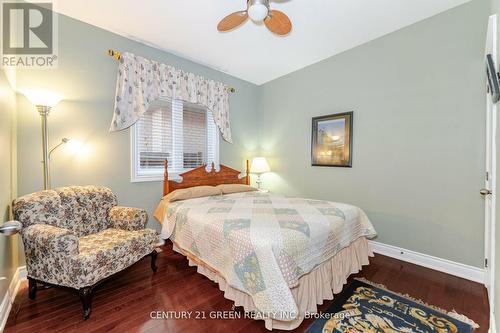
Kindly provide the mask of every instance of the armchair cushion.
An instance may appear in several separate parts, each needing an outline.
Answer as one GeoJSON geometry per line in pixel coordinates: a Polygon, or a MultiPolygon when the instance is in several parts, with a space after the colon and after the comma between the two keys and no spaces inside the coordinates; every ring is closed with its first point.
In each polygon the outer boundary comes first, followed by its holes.
{"type": "Polygon", "coordinates": [[[55,226],[59,226],[61,220],[63,216],[63,212],[59,209],[61,205],[61,200],[57,192],[50,190],[42,191],[26,195],[13,201],[12,207],[16,220],[19,220],[23,225],[23,229],[35,224],[45,224],[55,226]]]}
{"type": "Polygon", "coordinates": [[[23,229],[22,234],[24,243],[26,258],[26,262],[28,269],[28,275],[47,282],[55,284],[68,285],[72,283],[68,278],[67,269],[71,257],[79,254],[79,239],[69,230],[43,224],[36,224],[23,229]]]}
{"type": "Polygon", "coordinates": [[[109,188],[93,186],[73,186],[58,188],[54,190],[60,198],[61,204],[60,208],[63,213],[63,219],[61,219],[60,226],[71,230],[76,233],[79,237],[84,236],[104,230],[108,227],[108,211],[117,204],[116,197],[109,188]]]}
{"type": "Polygon", "coordinates": [[[13,201],[13,210],[15,218],[21,222],[24,228],[34,224],[47,224],[70,230],[75,233],[78,237],[101,231],[108,227],[108,216],[109,210],[117,204],[115,196],[109,188],[94,186],[70,186],[28,194],[13,201]]]}
{"type": "Polygon", "coordinates": [[[79,251],[78,248],[79,241],[78,237],[69,230],[44,224],[37,224],[26,228],[23,232],[23,236],[26,238],[28,247],[44,253],[53,252],[59,253],[66,256],[77,255],[79,251]]]}
{"type": "Polygon", "coordinates": [[[132,231],[135,230],[140,230],[144,229],[146,225],[148,220],[148,216],[147,212],[143,209],[124,207],[117,206],[112,208],[109,212],[109,227],[119,229],[132,231]]]}
{"type": "Polygon", "coordinates": [[[71,287],[78,288],[86,286],[90,286],[107,277],[128,267],[153,251],[158,241],[158,237],[156,231],[149,229],[144,229],[135,231],[131,231],[119,229],[106,229],[106,230],[80,238],[80,251],[79,255],[72,257],[71,261],[69,277],[75,284],[71,287]]]}

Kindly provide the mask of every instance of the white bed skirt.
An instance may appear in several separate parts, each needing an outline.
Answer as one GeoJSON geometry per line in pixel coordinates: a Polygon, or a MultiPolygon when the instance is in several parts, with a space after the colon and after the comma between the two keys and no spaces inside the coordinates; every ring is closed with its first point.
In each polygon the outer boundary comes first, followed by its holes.
{"type": "MultiPolygon", "coordinates": [[[[280,321],[268,318],[263,320],[265,321],[265,327],[269,330],[275,329],[288,330],[292,330],[298,327],[302,323],[305,313],[317,313],[317,304],[322,305],[324,300],[333,300],[333,296],[341,291],[349,276],[360,271],[363,265],[369,264],[369,257],[374,257],[365,237],[360,237],[349,246],[338,252],[334,257],[318,266],[314,270],[300,278],[298,286],[291,289],[293,295],[300,313],[300,317],[292,321],[280,321]]],[[[217,273],[195,262],[188,257],[190,266],[196,266],[199,273],[207,277],[218,284],[220,290],[224,292],[224,297],[234,302],[236,306],[242,306],[246,312],[258,311],[255,306],[251,297],[247,294],[228,285],[225,279],[217,273]]],[[[182,251],[174,245],[173,249],[181,254],[185,255],[182,251]]]]}

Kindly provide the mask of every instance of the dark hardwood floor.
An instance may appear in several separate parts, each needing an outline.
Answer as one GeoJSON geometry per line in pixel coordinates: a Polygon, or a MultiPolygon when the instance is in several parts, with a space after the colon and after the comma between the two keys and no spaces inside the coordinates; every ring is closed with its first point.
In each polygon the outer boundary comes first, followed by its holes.
{"type": "MultiPolygon", "coordinates": [[[[69,291],[58,289],[39,290],[36,301],[29,300],[27,294],[27,283],[23,284],[16,298],[6,325],[5,332],[211,332],[267,332],[262,321],[248,319],[218,320],[175,319],[163,320],[150,318],[151,311],[198,311],[231,310],[232,302],[226,300],[216,284],[196,272],[195,268],[189,267],[185,258],[173,252],[170,245],[166,245],[158,257],[158,270],[155,275],[151,272],[149,259],[143,260],[101,286],[94,296],[92,313],[89,320],[83,322],[80,302],[77,294],[69,291]]],[[[365,266],[357,276],[385,285],[393,291],[403,293],[448,310],[454,309],[474,320],[481,326],[476,332],[488,332],[489,311],[486,290],[482,285],[456,277],[376,254],[369,266],[365,266]]],[[[312,320],[306,320],[295,332],[302,332],[311,324],[312,320]]],[[[323,310],[329,305],[328,300],[319,310],[323,310]]]]}

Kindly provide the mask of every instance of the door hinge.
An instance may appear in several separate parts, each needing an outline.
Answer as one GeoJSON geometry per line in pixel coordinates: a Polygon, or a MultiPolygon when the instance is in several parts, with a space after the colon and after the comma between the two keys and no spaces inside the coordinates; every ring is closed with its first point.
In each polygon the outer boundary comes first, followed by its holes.
{"type": "Polygon", "coordinates": [[[487,268],[488,268],[488,260],[486,257],[484,260],[484,267],[487,268]]]}
{"type": "Polygon", "coordinates": [[[486,172],[486,181],[489,181],[489,172],[486,172]]]}

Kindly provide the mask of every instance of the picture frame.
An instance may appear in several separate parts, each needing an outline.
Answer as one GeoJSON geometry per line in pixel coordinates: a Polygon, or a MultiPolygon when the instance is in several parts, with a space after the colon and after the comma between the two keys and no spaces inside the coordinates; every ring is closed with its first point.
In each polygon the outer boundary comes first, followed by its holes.
{"type": "Polygon", "coordinates": [[[312,118],[311,163],[312,166],[342,167],[352,168],[353,144],[353,119],[354,111],[349,112],[320,116],[312,118]]]}

